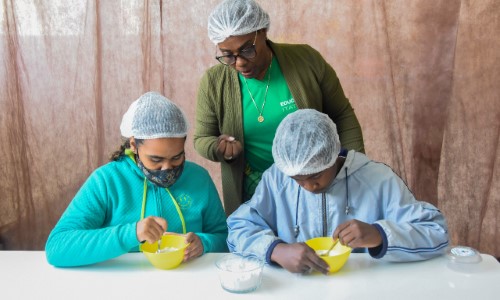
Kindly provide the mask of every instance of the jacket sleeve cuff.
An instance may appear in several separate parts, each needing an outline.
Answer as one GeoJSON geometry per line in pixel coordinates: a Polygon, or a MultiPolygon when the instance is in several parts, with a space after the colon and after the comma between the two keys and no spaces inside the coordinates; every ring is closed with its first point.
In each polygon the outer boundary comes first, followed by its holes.
{"type": "Polygon", "coordinates": [[[280,243],[285,243],[283,240],[279,239],[277,239],[270,245],[266,253],[266,260],[267,264],[271,265],[280,266],[276,263],[271,261],[271,255],[275,247],[280,243]]]}
{"type": "Polygon", "coordinates": [[[387,237],[385,232],[382,227],[379,224],[375,223],[373,225],[379,232],[382,238],[382,242],[381,245],[377,246],[378,247],[368,248],[368,250],[369,254],[374,258],[379,259],[383,257],[386,254],[388,245],[387,237]]]}

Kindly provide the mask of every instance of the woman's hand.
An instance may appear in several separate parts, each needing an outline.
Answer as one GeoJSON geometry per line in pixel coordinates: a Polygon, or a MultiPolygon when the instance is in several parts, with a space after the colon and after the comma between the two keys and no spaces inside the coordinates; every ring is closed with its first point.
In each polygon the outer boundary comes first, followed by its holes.
{"type": "Polygon", "coordinates": [[[151,244],[152,244],[159,240],[167,228],[167,221],[160,217],[149,216],[149,217],[143,219],[136,223],[136,233],[138,241],[142,242],[146,241],[151,244]]]}
{"type": "Polygon", "coordinates": [[[348,246],[352,248],[373,248],[379,246],[382,242],[382,238],[378,230],[373,225],[362,222],[358,220],[351,220],[339,225],[336,229],[333,234],[333,239],[339,238],[340,243],[348,246]]]}
{"type": "Polygon", "coordinates": [[[278,243],[271,254],[271,260],[277,263],[287,270],[293,273],[304,273],[316,270],[324,274],[329,273],[329,267],[326,262],[317,255],[315,251],[304,243],[292,243],[294,244],[278,243]]]}
{"type": "Polygon", "coordinates": [[[239,156],[242,151],[242,144],[234,138],[234,137],[223,134],[218,137],[218,142],[217,151],[218,155],[221,155],[227,161],[233,160],[237,158],[239,156]]]}

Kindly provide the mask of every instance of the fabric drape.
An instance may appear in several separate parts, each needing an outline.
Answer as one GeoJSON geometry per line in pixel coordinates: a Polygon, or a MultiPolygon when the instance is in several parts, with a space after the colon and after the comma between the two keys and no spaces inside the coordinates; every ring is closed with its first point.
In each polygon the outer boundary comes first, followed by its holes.
{"type": "MultiPolygon", "coordinates": [[[[206,28],[208,15],[219,1],[172,0],[154,1],[83,1],[71,0],[49,1],[5,0],[0,3],[0,156],[0,249],[43,249],[48,234],[76,192],[92,170],[108,161],[109,154],[120,146],[119,122],[129,104],[147,90],[158,91],[174,101],[185,111],[191,124],[186,147],[187,157],[208,169],[220,189],[220,166],[202,158],[194,151],[192,140],[197,89],[204,70],[215,64],[215,48],[208,38],[206,28]]],[[[317,49],[334,68],[362,126],[366,152],[370,158],[387,163],[404,179],[417,198],[435,204],[446,215],[453,244],[467,245],[500,258],[500,154],[500,92],[497,82],[500,77],[500,3],[495,0],[473,1],[459,0],[415,1],[381,0],[292,1],[288,0],[265,1],[258,1],[272,18],[268,36],[275,42],[306,43],[317,49]]]]}

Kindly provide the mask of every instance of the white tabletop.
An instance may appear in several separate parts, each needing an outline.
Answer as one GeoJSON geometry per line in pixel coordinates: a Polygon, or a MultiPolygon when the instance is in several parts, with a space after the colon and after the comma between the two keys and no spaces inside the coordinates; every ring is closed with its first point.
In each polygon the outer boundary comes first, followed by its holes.
{"type": "Polygon", "coordinates": [[[170,299],[237,299],[241,298],[264,299],[478,299],[500,299],[500,265],[495,258],[489,255],[482,255],[482,262],[460,270],[451,269],[445,256],[422,262],[404,263],[389,263],[374,259],[365,254],[352,254],[343,269],[327,276],[317,273],[305,275],[292,274],[281,268],[265,266],[262,284],[259,289],[248,294],[231,294],[221,288],[214,262],[222,253],[207,254],[191,262],[182,264],[178,268],[171,270],[156,270],[141,253],[130,253],[106,262],[86,267],[68,268],[56,268],[47,264],[44,251],[0,251],[0,299],[170,299]]]}

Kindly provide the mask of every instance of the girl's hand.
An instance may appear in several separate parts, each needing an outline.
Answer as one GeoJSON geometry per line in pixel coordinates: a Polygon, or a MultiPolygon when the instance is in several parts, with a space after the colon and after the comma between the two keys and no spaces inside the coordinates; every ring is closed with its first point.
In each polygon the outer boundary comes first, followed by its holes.
{"type": "Polygon", "coordinates": [[[167,234],[184,236],[185,238],[185,242],[190,245],[188,245],[184,251],[184,255],[183,262],[186,262],[191,260],[202,255],[204,253],[204,249],[203,245],[199,236],[192,232],[186,233],[188,234],[182,234],[170,232],[166,233],[167,234]]]}
{"type": "Polygon", "coordinates": [[[136,223],[136,233],[138,241],[142,242],[146,241],[151,244],[152,244],[159,240],[167,228],[167,222],[164,218],[158,217],[150,216],[143,219],[136,223]]]}
{"type": "Polygon", "coordinates": [[[185,235],[186,239],[186,243],[190,243],[189,244],[186,248],[184,253],[184,257],[183,261],[186,262],[191,260],[202,255],[204,253],[204,249],[203,245],[199,236],[192,232],[190,232],[185,235]]]}

